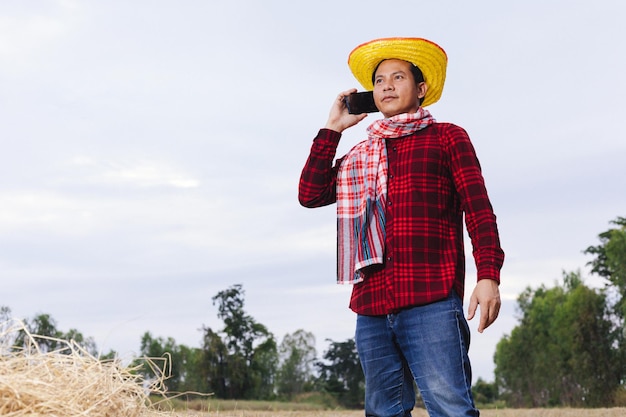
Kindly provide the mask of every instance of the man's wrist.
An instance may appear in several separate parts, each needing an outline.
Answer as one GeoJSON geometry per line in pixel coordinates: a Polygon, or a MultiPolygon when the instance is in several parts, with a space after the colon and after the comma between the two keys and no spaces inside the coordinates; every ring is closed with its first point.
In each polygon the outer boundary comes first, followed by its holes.
{"type": "Polygon", "coordinates": [[[332,130],[338,133],[342,133],[345,129],[338,123],[327,122],[324,128],[330,130],[332,130]]]}

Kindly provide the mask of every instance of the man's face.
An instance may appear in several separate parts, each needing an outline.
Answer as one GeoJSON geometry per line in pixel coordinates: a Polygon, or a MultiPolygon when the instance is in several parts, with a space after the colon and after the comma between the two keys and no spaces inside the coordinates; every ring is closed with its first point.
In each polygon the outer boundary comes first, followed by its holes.
{"type": "Polygon", "coordinates": [[[411,70],[411,64],[406,61],[395,59],[390,59],[381,62],[376,71],[374,81],[374,100],[377,107],[386,118],[405,113],[415,113],[419,107],[419,99],[425,96],[427,87],[425,83],[421,83],[416,86],[411,70]]]}

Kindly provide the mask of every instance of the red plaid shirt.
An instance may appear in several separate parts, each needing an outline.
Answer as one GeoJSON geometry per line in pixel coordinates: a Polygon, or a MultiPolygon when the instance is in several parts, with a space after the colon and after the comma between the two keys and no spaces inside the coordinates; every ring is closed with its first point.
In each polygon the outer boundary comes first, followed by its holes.
{"type": "MultiPolygon", "coordinates": [[[[386,141],[388,156],[388,183],[386,212],[385,263],[381,266],[373,266],[366,270],[364,281],[354,285],[349,308],[360,315],[383,315],[396,312],[404,308],[433,302],[447,297],[453,288],[463,298],[465,278],[465,263],[463,229],[463,215],[472,242],[478,280],[490,278],[499,282],[504,255],[500,245],[495,216],[489,200],[478,160],[467,133],[460,127],[445,123],[436,123],[409,136],[386,141]]],[[[336,199],[336,178],[340,160],[332,164],[341,135],[333,130],[321,129],[313,143],[310,155],[302,172],[299,187],[299,202],[306,207],[318,207],[334,203],[336,199]]]]}

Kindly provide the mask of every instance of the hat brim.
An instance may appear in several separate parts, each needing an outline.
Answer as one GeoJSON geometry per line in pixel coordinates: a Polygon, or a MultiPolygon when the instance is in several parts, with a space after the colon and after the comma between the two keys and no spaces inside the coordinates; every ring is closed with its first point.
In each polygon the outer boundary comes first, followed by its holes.
{"type": "Polygon", "coordinates": [[[422,104],[422,108],[440,100],[446,78],[447,56],[444,50],[438,45],[428,40],[421,38],[402,38],[396,37],[377,39],[357,46],[349,55],[348,64],[357,81],[367,90],[373,90],[372,75],[380,62],[386,59],[399,59],[413,63],[421,70],[428,88],[422,104]]]}

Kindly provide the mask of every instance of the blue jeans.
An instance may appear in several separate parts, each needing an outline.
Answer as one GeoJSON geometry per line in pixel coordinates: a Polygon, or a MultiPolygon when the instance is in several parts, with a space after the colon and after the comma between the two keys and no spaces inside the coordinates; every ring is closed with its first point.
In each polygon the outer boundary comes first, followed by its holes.
{"type": "Polygon", "coordinates": [[[415,404],[414,379],[430,417],[444,417],[479,416],[479,412],[475,407],[471,391],[471,368],[468,356],[470,334],[460,297],[453,291],[447,299],[427,305],[410,308],[385,316],[357,316],[356,345],[365,376],[365,415],[380,417],[408,417],[415,404]]]}

